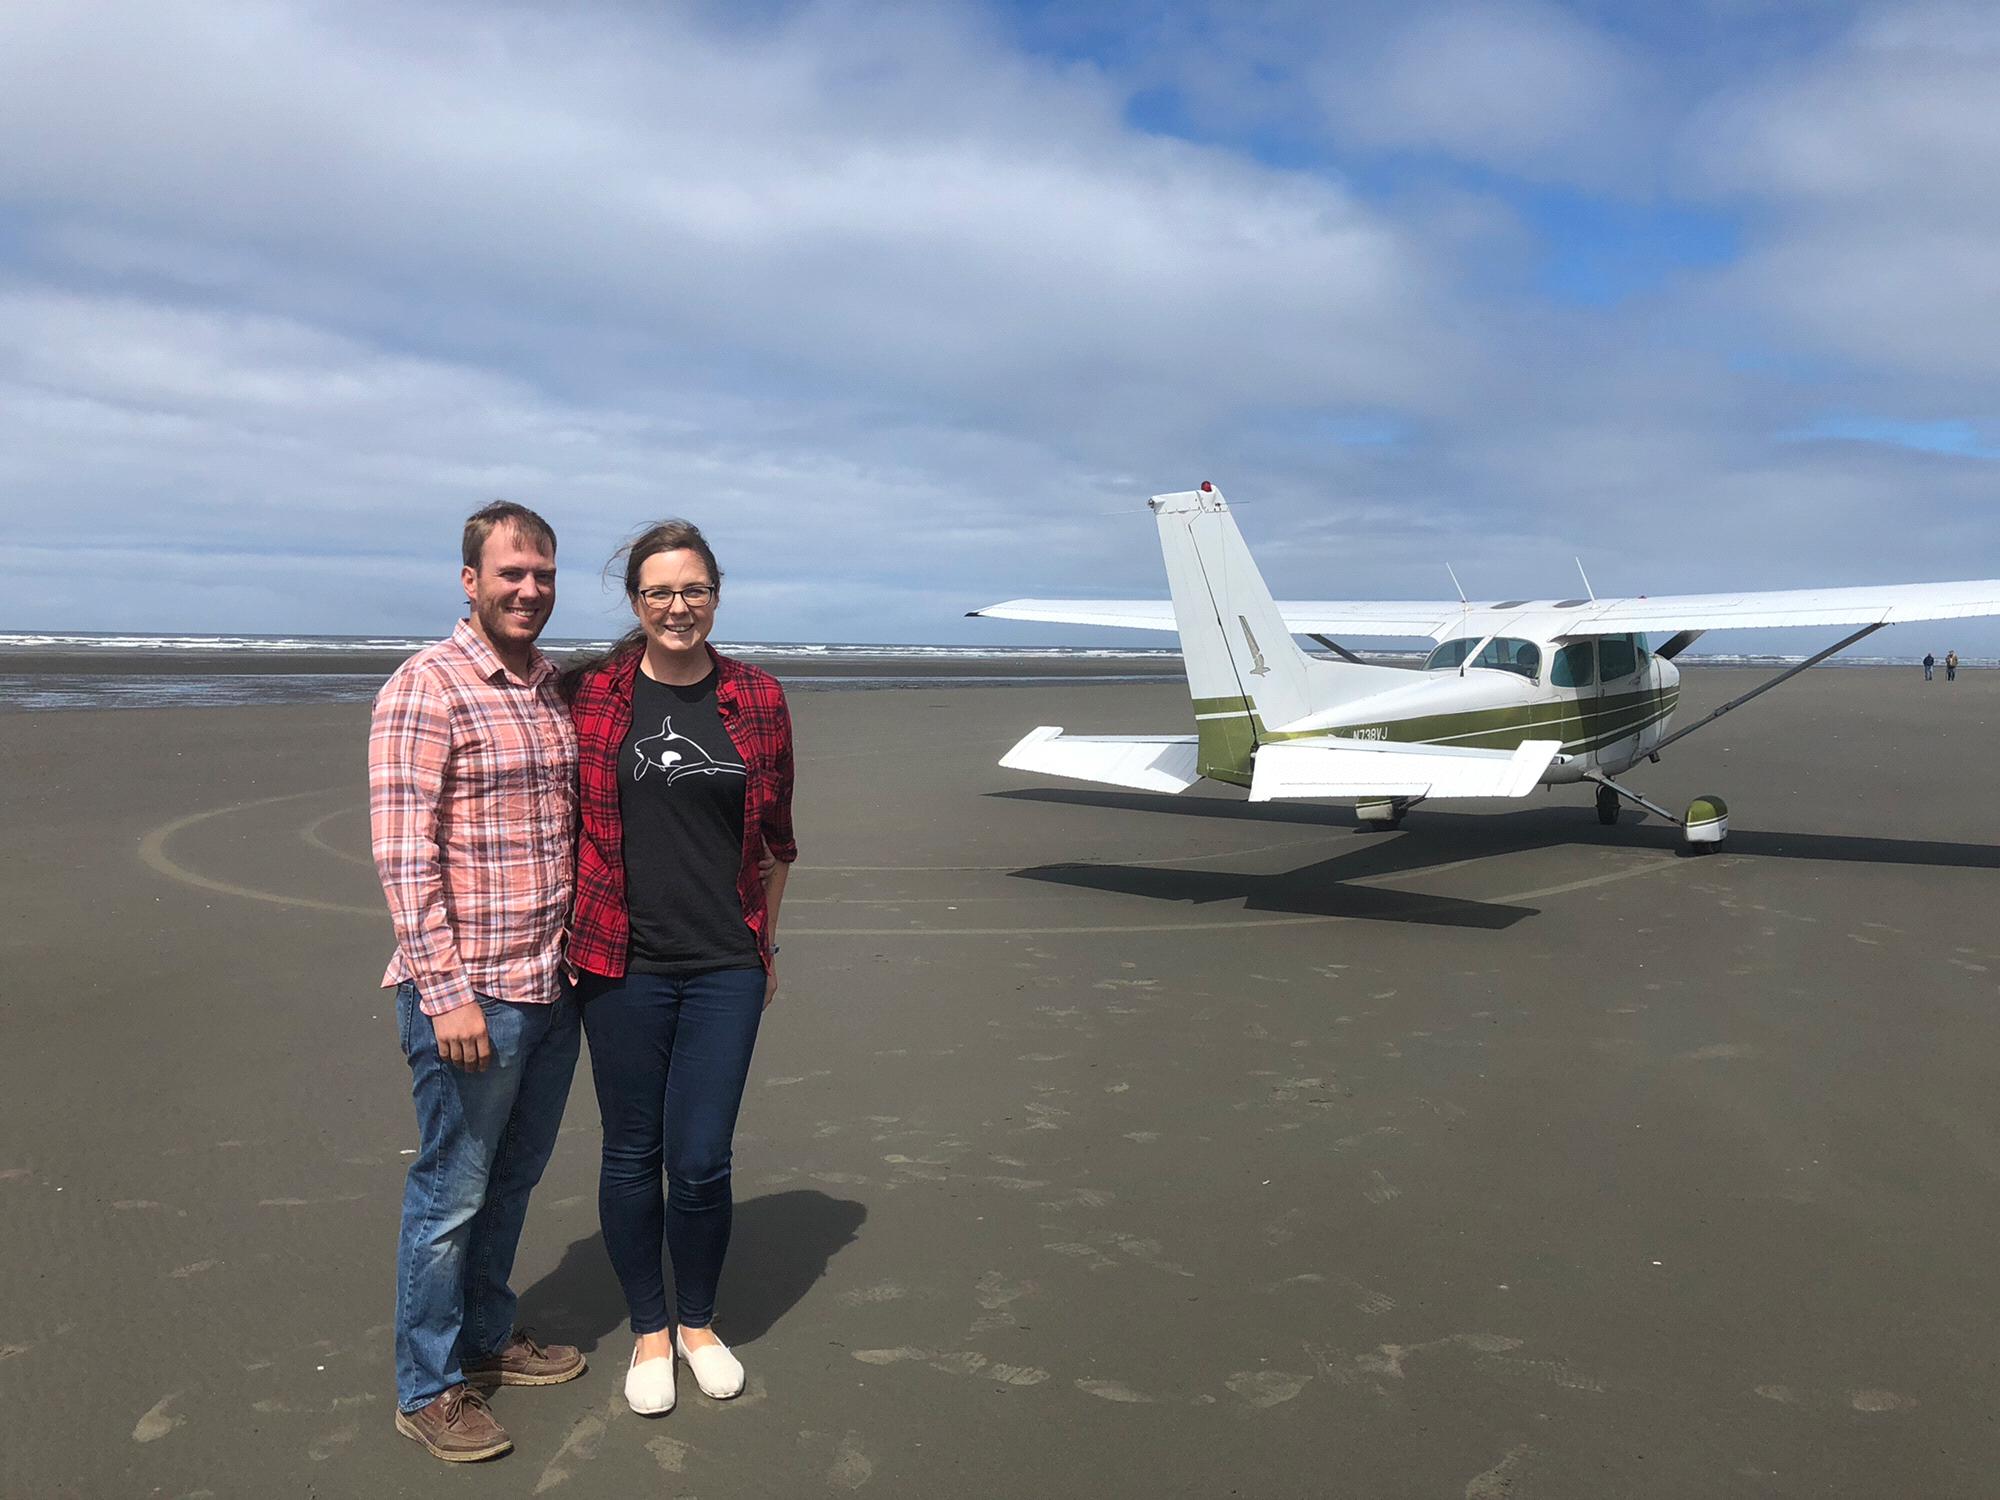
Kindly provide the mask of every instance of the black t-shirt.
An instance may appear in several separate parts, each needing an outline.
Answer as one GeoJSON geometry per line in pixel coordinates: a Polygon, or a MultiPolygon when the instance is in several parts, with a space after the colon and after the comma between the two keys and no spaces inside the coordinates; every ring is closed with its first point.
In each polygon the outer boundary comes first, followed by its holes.
{"type": "Polygon", "coordinates": [[[618,780],[630,940],[627,967],[638,972],[679,975],[760,964],[755,938],[743,915],[736,885],[741,864],[747,769],[720,718],[715,699],[716,672],[687,688],[656,682],[640,670],[634,676],[632,725],[619,751],[618,780]]]}

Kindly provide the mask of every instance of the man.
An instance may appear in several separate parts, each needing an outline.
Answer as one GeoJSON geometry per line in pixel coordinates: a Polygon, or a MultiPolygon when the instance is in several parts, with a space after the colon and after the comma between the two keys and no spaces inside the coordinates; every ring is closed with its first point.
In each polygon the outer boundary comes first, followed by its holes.
{"type": "Polygon", "coordinates": [[[414,655],[392,676],[375,701],[369,744],[372,846],[398,940],[383,986],[396,985],[401,1043],[411,1070],[420,1141],[404,1195],[394,1318],[398,1430],[449,1462],[497,1457],[512,1446],[478,1387],[559,1384],[584,1372],[577,1348],[539,1344],[514,1328],[515,1296],[508,1283],[529,1197],[554,1148],[579,1049],[578,1011],[561,968],[563,934],[572,901],[576,806],[574,733],[550,662],[534,647],[555,601],[556,537],[546,521],[523,506],[497,501],[470,516],[464,529],[462,583],[470,611],[448,638],[414,655]]]}

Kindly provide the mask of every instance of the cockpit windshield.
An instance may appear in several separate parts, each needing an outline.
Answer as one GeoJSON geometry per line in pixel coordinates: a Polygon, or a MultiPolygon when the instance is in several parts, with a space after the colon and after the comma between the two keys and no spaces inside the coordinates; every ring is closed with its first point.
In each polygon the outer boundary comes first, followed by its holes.
{"type": "Polygon", "coordinates": [[[1423,666],[1426,671],[1454,670],[1462,666],[1508,671],[1538,681],[1541,669],[1541,650],[1534,642],[1496,636],[1481,647],[1479,638],[1468,637],[1443,642],[1430,653],[1423,666]],[[1475,659],[1467,659],[1474,648],[1480,648],[1475,659]]]}

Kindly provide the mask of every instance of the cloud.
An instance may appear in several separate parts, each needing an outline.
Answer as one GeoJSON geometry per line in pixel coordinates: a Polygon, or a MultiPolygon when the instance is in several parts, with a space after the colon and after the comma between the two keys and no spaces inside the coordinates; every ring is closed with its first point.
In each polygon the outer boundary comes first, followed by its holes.
{"type": "Polygon", "coordinates": [[[966,27],[818,11],[754,39],[697,30],[678,13],[603,13],[583,41],[532,12],[494,12],[450,39],[340,28],[341,13],[261,6],[248,26],[219,26],[208,7],[150,9],[137,37],[81,7],[40,13],[40,34],[13,37],[0,128],[26,142],[2,182],[72,236],[115,229],[168,239],[151,268],[165,279],[193,263],[198,286],[237,274],[270,296],[272,273],[345,278],[364,308],[370,290],[468,305],[506,321],[496,304],[526,304],[570,324],[644,329],[638,362],[725,349],[731,362],[801,379],[863,381],[893,400],[948,389],[979,410],[1041,410],[1074,397],[1048,379],[1074,372],[1115,404],[1173,402],[1188,380],[1175,366],[1206,357],[1205,389],[1248,399],[1300,387],[1331,400],[1392,386],[1414,392],[1422,350],[1449,342],[1422,314],[1440,293],[1419,248],[1329,180],[1266,170],[1222,152],[1128,136],[1101,82],[996,56],[988,39],[966,27]]]}
{"type": "Polygon", "coordinates": [[[1457,4],[1421,9],[1375,44],[1339,49],[1325,65],[1321,99],[1341,138],[1372,146],[1443,152],[1458,161],[1518,171],[1532,178],[1603,178],[1608,167],[1622,160],[1631,137],[1653,103],[1646,67],[1612,34],[1552,5],[1513,1],[1503,4],[1457,4]]]}
{"type": "Polygon", "coordinates": [[[1990,229],[1975,12],[1867,12],[1832,35],[1775,45],[1768,13],[1709,6],[1706,49],[1583,5],[1260,8],[1181,6],[1092,30],[969,5],[705,8],[169,1],[137,9],[83,1],[0,12],[0,489],[37,576],[0,623],[87,628],[117,607],[120,626],[420,631],[451,610],[459,519],[497,493],[543,508],[563,536],[562,633],[600,634],[620,610],[595,587],[596,564],[639,522],[678,511],[701,521],[724,554],[740,636],[875,639],[1007,638],[958,612],[1018,592],[1158,592],[1145,495],[1214,478],[1236,501],[1283,593],[1435,596],[1447,556],[1500,592],[1569,590],[1577,551],[1607,591],[1937,576],[1982,539],[1965,514],[1991,472],[1974,454],[1788,438],[1828,419],[1984,425],[1995,395],[1982,237],[1990,229]],[[1596,214],[1603,239],[1707,214],[1744,226],[1722,255],[1648,246],[1647,275],[1604,305],[1565,305],[1542,285],[1570,227],[1548,188],[1594,204],[1646,201],[1668,181],[1677,199],[1657,212],[1596,214]],[[1172,121],[1138,107],[1161,89],[1185,96],[1172,121]]]}
{"type": "MultiPolygon", "coordinates": [[[[1863,14],[1836,44],[1775,76],[1734,90],[1715,101],[1689,128],[1692,176],[1702,190],[1754,206],[1765,227],[1761,240],[1725,286],[1730,300],[1805,348],[1918,380],[1915,399],[1927,404],[1970,376],[1983,382],[1973,400],[1990,413],[1994,378],[2000,375],[2000,269],[1989,249],[2000,232],[2000,201],[1982,186],[2000,177],[2000,23],[1988,8],[1935,4],[1886,7],[1863,14]]],[[[1918,418],[1961,413],[1950,409],[1897,413],[1918,418]]]]}

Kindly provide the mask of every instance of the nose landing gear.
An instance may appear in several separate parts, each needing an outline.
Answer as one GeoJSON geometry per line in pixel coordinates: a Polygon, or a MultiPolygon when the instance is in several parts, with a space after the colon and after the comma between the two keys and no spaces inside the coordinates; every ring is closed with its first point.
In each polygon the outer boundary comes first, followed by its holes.
{"type": "Polygon", "coordinates": [[[1728,832],[1728,808],[1721,797],[1710,794],[1697,797],[1690,803],[1686,817],[1676,817],[1665,809],[1598,772],[1586,772],[1586,778],[1597,784],[1596,811],[1600,823],[1608,827],[1617,823],[1621,810],[1621,799],[1630,801],[1681,829],[1691,853],[1706,853],[1722,843],[1728,832]]]}

